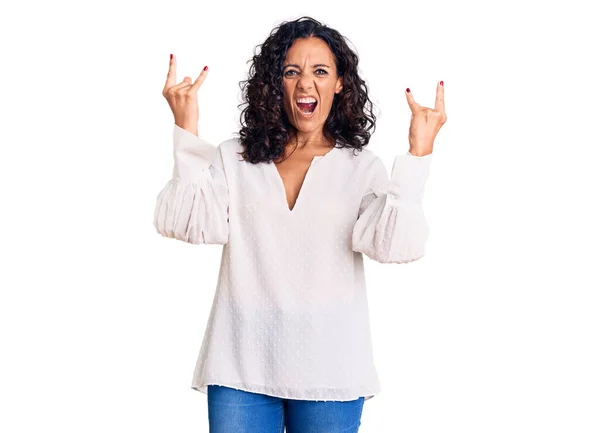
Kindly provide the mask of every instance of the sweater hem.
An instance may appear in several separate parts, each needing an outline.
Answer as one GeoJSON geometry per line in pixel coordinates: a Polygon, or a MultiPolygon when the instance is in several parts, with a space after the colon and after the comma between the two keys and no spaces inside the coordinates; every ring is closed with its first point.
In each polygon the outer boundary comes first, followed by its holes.
{"type": "Polygon", "coordinates": [[[258,393],[265,395],[286,399],[320,401],[353,401],[361,397],[366,401],[374,397],[380,391],[355,392],[348,390],[331,389],[329,393],[322,389],[313,389],[305,391],[282,391],[266,385],[254,384],[246,384],[217,380],[208,380],[199,384],[192,384],[191,389],[208,395],[208,385],[217,385],[224,386],[247,392],[258,393]],[[338,393],[338,396],[333,397],[331,393],[338,393]]]}

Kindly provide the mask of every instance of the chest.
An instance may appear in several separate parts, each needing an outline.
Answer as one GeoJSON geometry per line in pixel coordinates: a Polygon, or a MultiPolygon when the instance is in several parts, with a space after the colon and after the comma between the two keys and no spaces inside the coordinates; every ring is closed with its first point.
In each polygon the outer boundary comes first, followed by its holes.
{"type": "Polygon", "coordinates": [[[281,162],[265,162],[254,164],[239,160],[231,161],[231,167],[226,159],[227,176],[230,187],[230,205],[234,220],[238,220],[245,227],[250,226],[254,227],[263,223],[270,226],[285,225],[294,221],[309,225],[327,222],[333,224],[339,223],[341,219],[350,221],[356,216],[360,203],[361,177],[351,159],[347,158],[343,149],[335,148],[322,155],[311,155],[290,157],[281,162]]]}
{"type": "Polygon", "coordinates": [[[313,162],[313,157],[298,157],[300,158],[289,159],[279,163],[273,163],[285,195],[285,200],[289,210],[293,211],[295,205],[298,199],[299,195],[307,176],[307,174],[313,162]]]}

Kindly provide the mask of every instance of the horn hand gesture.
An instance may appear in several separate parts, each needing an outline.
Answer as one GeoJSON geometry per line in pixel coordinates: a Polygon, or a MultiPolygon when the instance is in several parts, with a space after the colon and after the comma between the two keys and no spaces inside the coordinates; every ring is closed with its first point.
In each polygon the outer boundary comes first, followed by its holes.
{"type": "Polygon", "coordinates": [[[415,156],[424,156],[432,153],[434,140],[442,125],[446,122],[447,118],[445,111],[443,81],[440,81],[437,86],[435,105],[434,109],[422,106],[416,103],[408,87],[405,92],[410,109],[412,113],[409,131],[409,152],[415,156]]]}
{"type": "Polygon", "coordinates": [[[175,124],[185,130],[197,135],[199,117],[198,98],[198,91],[205,80],[208,73],[208,67],[205,67],[194,82],[191,81],[191,77],[187,76],[179,83],[177,83],[176,76],[176,69],[177,65],[175,56],[171,55],[167,77],[165,85],[161,93],[166,99],[173,113],[175,124]]]}

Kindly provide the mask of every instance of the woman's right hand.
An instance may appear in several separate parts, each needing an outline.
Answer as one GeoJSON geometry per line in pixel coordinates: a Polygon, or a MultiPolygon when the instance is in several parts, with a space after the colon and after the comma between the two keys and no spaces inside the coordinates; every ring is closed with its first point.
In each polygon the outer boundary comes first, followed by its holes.
{"type": "Polygon", "coordinates": [[[169,68],[166,82],[163,91],[163,95],[166,99],[173,113],[176,125],[198,136],[198,122],[199,118],[198,97],[198,90],[204,81],[208,73],[207,65],[192,85],[191,77],[186,76],[181,83],[176,84],[176,58],[174,54],[170,60],[169,68]]]}

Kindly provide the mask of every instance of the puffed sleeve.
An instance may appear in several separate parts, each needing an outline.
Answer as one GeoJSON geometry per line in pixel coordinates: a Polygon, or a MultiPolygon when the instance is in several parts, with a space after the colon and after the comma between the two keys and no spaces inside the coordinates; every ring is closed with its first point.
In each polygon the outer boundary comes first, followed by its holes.
{"type": "Polygon", "coordinates": [[[424,156],[414,156],[408,152],[404,155],[397,155],[394,160],[390,177],[380,157],[375,156],[367,170],[367,192],[363,195],[358,218],[353,229],[352,240],[353,251],[364,253],[370,258],[381,263],[405,263],[414,261],[424,256],[429,229],[422,206],[422,199],[432,157],[432,153],[424,156]]]}
{"type": "Polygon", "coordinates": [[[163,236],[176,239],[193,244],[226,244],[229,236],[229,193],[223,167],[222,146],[214,146],[203,139],[174,124],[173,137],[173,148],[174,162],[173,175],[157,196],[154,214],[154,226],[157,232],[163,236]]]}

